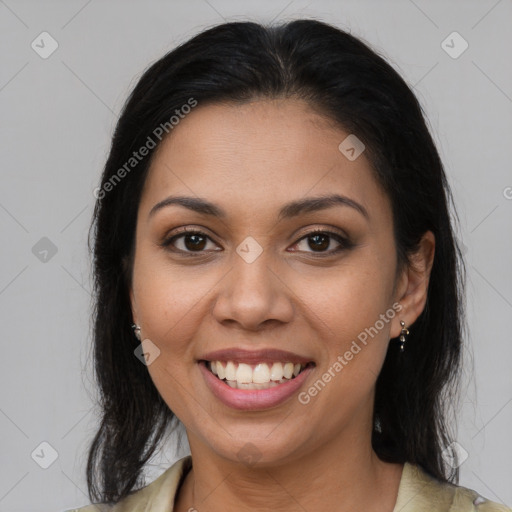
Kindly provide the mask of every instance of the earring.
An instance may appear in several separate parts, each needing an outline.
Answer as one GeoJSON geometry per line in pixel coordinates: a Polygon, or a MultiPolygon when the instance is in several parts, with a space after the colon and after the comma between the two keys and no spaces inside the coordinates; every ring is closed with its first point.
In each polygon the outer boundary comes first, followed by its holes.
{"type": "Polygon", "coordinates": [[[139,325],[133,323],[132,328],[134,331],[135,336],[140,342],[141,338],[141,329],[139,325]]]}
{"type": "Polygon", "coordinates": [[[409,331],[405,326],[405,325],[404,321],[400,321],[401,326],[402,328],[399,336],[400,344],[400,351],[403,352],[404,350],[404,345],[406,341],[406,336],[409,335],[409,331]]]}

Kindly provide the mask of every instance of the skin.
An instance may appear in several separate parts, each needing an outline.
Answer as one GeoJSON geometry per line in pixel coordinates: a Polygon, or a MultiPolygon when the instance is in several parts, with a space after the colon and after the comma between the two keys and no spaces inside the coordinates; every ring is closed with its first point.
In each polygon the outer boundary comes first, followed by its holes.
{"type": "Polygon", "coordinates": [[[371,448],[372,415],[375,385],[390,339],[400,334],[400,319],[409,327],[424,309],[435,243],[432,233],[426,232],[410,266],[398,271],[390,200],[379,186],[364,153],[351,162],[337,148],[348,134],[299,99],[260,99],[240,105],[224,104],[197,106],[160,145],[151,165],[139,205],[131,300],[134,321],[141,326],[142,339],[151,339],[161,353],[147,368],[163,399],[185,426],[194,463],[176,498],[175,511],[276,510],[342,510],[393,511],[403,466],[381,462],[371,448]],[[351,345],[358,335],[377,321],[396,302],[403,308],[306,406],[294,397],[269,410],[237,411],[221,403],[207,387],[196,360],[211,350],[238,347],[253,350],[267,347],[288,350],[313,360],[317,365],[300,391],[307,390],[351,345]],[[349,197],[367,209],[368,218],[351,206],[341,205],[283,220],[277,218],[280,207],[291,201],[334,193],[349,197]],[[227,212],[223,219],[201,214],[174,204],[149,215],[154,205],[171,195],[195,196],[213,202],[227,212]],[[197,257],[180,255],[179,250],[194,252],[190,238],[182,237],[166,248],[160,244],[183,226],[195,227],[207,236],[197,257]],[[343,247],[333,238],[327,238],[320,250],[306,234],[316,228],[346,235],[354,246],[343,247]],[[264,250],[254,262],[248,263],[235,252],[238,245],[250,235],[264,250]],[[243,463],[237,453],[250,441],[260,457],[256,464],[243,463]],[[339,247],[344,249],[334,255],[328,253],[339,247]]]}

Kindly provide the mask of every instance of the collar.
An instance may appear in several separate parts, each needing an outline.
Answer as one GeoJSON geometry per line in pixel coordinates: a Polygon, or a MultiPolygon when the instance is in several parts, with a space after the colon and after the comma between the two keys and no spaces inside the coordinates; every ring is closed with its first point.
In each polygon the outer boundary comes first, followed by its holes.
{"type": "MultiPolygon", "coordinates": [[[[475,491],[447,483],[440,482],[429,475],[418,466],[405,462],[400,482],[395,506],[392,512],[471,512],[512,511],[507,508],[483,499],[475,491]]],[[[173,512],[175,498],[182,480],[192,467],[192,460],[190,455],[177,461],[149,485],[128,496],[112,508],[101,508],[96,504],[93,512],[159,512],[173,512]]],[[[83,512],[89,512],[86,508],[83,512]]]]}

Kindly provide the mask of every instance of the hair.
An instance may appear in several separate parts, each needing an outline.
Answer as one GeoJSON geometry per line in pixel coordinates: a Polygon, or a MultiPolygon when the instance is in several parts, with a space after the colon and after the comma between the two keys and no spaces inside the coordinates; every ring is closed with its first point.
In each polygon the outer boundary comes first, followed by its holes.
{"type": "Polygon", "coordinates": [[[119,173],[137,150],[146,145],[158,126],[169,126],[169,119],[192,99],[200,105],[280,98],[301,99],[345,131],[354,134],[363,142],[376,179],[387,195],[391,204],[398,265],[409,265],[422,235],[430,229],[436,238],[435,255],[429,283],[426,306],[410,330],[405,352],[401,353],[396,342],[391,342],[376,386],[374,410],[375,427],[372,434],[373,449],[383,461],[417,464],[440,481],[458,481],[458,472],[443,462],[442,450],[451,442],[447,410],[457,396],[464,317],[464,263],[454,235],[450,213],[453,201],[443,167],[418,100],[401,76],[378,54],[359,39],[331,25],[315,20],[296,20],[273,27],[250,22],[225,23],[207,29],[163,56],[144,72],[125,103],[113,135],[111,149],[104,168],[89,235],[94,230],[93,266],[94,270],[93,352],[95,377],[99,388],[101,423],[88,451],[87,480],[90,500],[114,504],[144,485],[143,468],[166,435],[180,423],[157,391],[144,364],[133,355],[138,343],[132,330],[132,316],[129,294],[131,284],[137,212],[143,186],[159,142],[126,173],[119,173]]]}

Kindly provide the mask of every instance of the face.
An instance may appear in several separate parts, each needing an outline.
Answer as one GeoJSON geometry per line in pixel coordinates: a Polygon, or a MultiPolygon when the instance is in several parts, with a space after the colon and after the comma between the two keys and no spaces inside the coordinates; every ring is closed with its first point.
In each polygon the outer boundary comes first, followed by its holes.
{"type": "Polygon", "coordinates": [[[364,151],[357,159],[348,159],[337,147],[349,135],[299,100],[265,100],[238,105],[200,105],[178,124],[156,152],[143,191],[138,213],[131,299],[133,316],[149,351],[157,355],[147,368],[161,396],[186,427],[192,451],[199,450],[235,461],[252,456],[270,464],[292,460],[338,440],[371,431],[374,387],[391,337],[398,336],[404,315],[408,325],[414,320],[407,311],[407,301],[398,306],[407,286],[407,278],[398,273],[390,202],[375,179],[364,151]]]}

